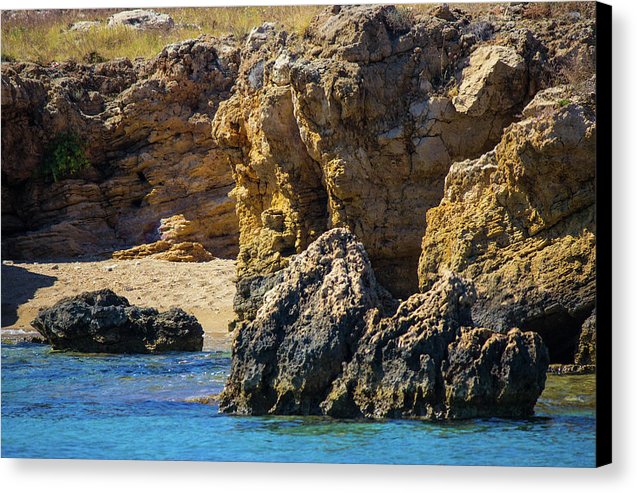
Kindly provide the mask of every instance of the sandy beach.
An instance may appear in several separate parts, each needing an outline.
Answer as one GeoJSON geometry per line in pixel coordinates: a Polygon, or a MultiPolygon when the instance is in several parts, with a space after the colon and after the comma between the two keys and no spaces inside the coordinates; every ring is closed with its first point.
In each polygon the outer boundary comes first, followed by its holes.
{"type": "Polygon", "coordinates": [[[41,308],[49,307],[64,297],[72,296],[82,292],[108,288],[127,298],[131,304],[156,308],[161,311],[174,307],[178,307],[195,316],[203,326],[205,332],[204,349],[229,350],[230,336],[227,330],[228,323],[233,317],[232,302],[234,294],[235,261],[222,259],[199,263],[178,263],[145,258],[134,260],[112,260],[28,262],[2,261],[2,341],[27,339],[38,334],[29,324],[41,308]]]}

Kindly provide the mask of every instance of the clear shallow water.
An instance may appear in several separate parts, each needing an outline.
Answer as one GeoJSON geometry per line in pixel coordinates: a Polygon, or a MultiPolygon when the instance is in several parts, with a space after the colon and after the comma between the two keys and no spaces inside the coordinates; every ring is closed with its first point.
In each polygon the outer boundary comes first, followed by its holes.
{"type": "Polygon", "coordinates": [[[236,417],[219,414],[216,406],[194,402],[190,399],[220,392],[229,369],[230,359],[228,353],[177,353],[157,355],[92,356],[53,352],[47,346],[31,344],[2,345],[2,457],[13,457],[296,462],[442,464],[593,467],[595,462],[594,443],[594,376],[550,377],[534,418],[526,420],[472,420],[442,424],[410,421],[360,422],[318,418],[236,417]]]}

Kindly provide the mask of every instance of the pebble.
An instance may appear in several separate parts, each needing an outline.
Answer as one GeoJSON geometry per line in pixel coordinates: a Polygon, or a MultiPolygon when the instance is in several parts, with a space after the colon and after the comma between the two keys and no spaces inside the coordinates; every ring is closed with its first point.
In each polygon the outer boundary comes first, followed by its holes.
{"type": "Polygon", "coordinates": [[[51,266],[51,270],[59,270],[59,265],[55,264],[51,266]]]}

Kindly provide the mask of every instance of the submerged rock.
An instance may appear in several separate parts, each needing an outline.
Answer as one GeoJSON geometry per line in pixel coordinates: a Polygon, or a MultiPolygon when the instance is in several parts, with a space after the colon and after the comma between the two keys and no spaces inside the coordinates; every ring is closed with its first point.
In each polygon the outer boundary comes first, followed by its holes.
{"type": "Polygon", "coordinates": [[[201,351],[203,344],[203,329],[196,319],[177,307],[161,313],[155,309],[131,306],[126,298],[117,295],[112,291],[107,289],[93,292],[87,292],[74,297],[63,299],[51,307],[40,311],[32,325],[47,341],[55,349],[97,353],[154,353],[168,351],[201,351]]]}
{"type": "Polygon", "coordinates": [[[333,229],[323,234],[304,252],[293,259],[276,286],[266,293],[253,321],[240,328],[234,343],[231,373],[221,397],[221,411],[243,414],[321,414],[338,417],[454,419],[481,416],[526,416],[532,414],[535,403],[543,389],[548,361],[547,352],[539,336],[514,329],[506,336],[484,329],[471,329],[471,307],[476,297],[472,286],[453,274],[446,275],[426,293],[413,295],[399,306],[377,282],[364,248],[346,229],[333,229]]]}

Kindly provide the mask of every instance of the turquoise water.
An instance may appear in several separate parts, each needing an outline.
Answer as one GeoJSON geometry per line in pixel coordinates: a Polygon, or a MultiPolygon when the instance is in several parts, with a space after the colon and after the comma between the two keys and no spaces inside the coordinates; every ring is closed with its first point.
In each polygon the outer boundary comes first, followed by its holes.
{"type": "Polygon", "coordinates": [[[219,414],[216,406],[197,403],[191,399],[221,392],[229,367],[229,355],[225,353],[176,353],[161,355],[91,356],[52,352],[48,346],[32,344],[6,345],[2,346],[2,457],[13,457],[233,461],[492,465],[593,467],[595,462],[594,445],[594,402],[591,397],[595,377],[551,377],[534,418],[526,420],[471,420],[444,424],[408,421],[360,422],[318,418],[236,417],[219,414]]]}

